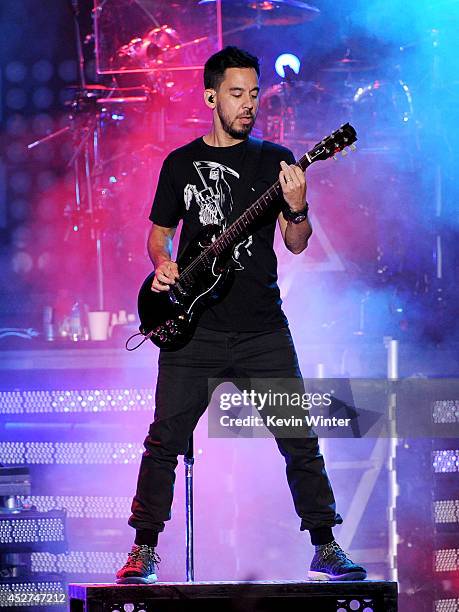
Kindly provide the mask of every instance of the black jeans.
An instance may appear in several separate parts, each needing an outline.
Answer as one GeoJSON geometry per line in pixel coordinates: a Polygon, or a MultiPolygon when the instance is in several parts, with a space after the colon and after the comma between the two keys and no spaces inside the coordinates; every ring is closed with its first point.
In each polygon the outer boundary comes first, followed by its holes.
{"type": "MultiPolygon", "coordinates": [[[[209,390],[208,378],[302,378],[290,331],[286,328],[263,332],[221,332],[198,327],[191,341],[178,351],[160,351],[154,421],[150,426],[144,445],[146,449],[142,456],[136,494],[132,503],[129,525],[142,533],[151,532],[158,533],[164,530],[164,522],[170,519],[177,456],[186,452],[191,434],[207,407],[209,390]]],[[[312,432],[312,437],[298,438],[276,438],[277,445],[286,462],[286,474],[297,514],[301,519],[301,530],[315,530],[341,523],[343,519],[336,512],[333,493],[319,449],[317,437],[312,432]]]]}

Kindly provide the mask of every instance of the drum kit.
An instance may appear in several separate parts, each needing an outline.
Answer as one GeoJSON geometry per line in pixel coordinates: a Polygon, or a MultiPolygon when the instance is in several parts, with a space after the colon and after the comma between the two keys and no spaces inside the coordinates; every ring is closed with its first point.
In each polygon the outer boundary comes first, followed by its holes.
{"type": "MultiPolygon", "coordinates": [[[[71,160],[75,177],[75,203],[68,215],[72,227],[87,228],[96,245],[97,261],[97,309],[104,310],[104,286],[102,258],[103,238],[116,230],[109,220],[116,218],[119,232],[124,210],[126,221],[134,224],[144,218],[151,204],[157,170],[165,155],[172,147],[201,134],[210,124],[201,114],[201,64],[189,61],[192,51],[204,46],[206,53],[211,46],[216,50],[223,36],[195,36],[190,40],[183,36],[178,25],[160,22],[156,16],[146,30],[124,40],[110,55],[107,62],[109,69],[101,76],[106,83],[88,84],[85,79],[84,61],[81,42],[78,43],[80,83],[73,88],[68,127],[31,144],[31,148],[69,131],[72,136],[75,151],[71,160]]],[[[318,141],[338,123],[349,121],[359,127],[359,122],[377,125],[385,136],[378,146],[389,151],[392,147],[391,136],[413,122],[411,90],[399,75],[388,77],[378,71],[378,66],[362,57],[354,57],[348,45],[333,58],[319,64],[315,73],[307,67],[298,75],[285,67],[286,78],[267,89],[261,96],[258,125],[263,138],[288,146],[297,154],[304,152],[305,147],[318,141]]],[[[317,19],[321,14],[318,8],[300,0],[199,0],[195,7],[214,4],[217,11],[226,8],[228,29],[222,33],[226,40],[233,34],[262,28],[272,29],[305,23],[317,19]]],[[[81,41],[78,25],[78,1],[73,0],[77,40],[81,41]]],[[[100,0],[95,0],[95,14],[100,9],[100,0]]],[[[132,257],[132,250],[124,245],[124,251],[132,257]]]]}

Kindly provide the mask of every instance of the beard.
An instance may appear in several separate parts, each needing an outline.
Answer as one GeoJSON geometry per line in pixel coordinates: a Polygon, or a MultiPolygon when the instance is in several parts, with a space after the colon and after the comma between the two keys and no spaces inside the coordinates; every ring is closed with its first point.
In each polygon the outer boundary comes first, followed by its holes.
{"type": "Polygon", "coordinates": [[[247,138],[250,134],[254,126],[255,120],[255,115],[250,115],[252,122],[248,124],[244,125],[239,129],[235,128],[233,124],[234,124],[237,118],[232,121],[224,114],[221,108],[217,104],[217,113],[224,131],[234,139],[243,139],[247,138]]]}

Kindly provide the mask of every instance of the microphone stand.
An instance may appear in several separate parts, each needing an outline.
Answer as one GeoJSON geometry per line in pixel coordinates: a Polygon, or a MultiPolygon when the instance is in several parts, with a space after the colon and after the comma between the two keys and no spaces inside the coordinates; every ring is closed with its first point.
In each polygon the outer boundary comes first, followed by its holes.
{"type": "Polygon", "coordinates": [[[194,559],[193,536],[193,468],[194,460],[193,437],[193,433],[189,440],[188,449],[184,456],[185,474],[186,509],[186,578],[187,582],[194,582],[194,559]]]}
{"type": "Polygon", "coordinates": [[[79,76],[81,88],[84,89],[86,88],[86,80],[84,70],[84,59],[83,48],[81,38],[81,32],[79,22],[79,17],[80,11],[79,4],[78,0],[71,0],[70,2],[71,8],[73,15],[77,52],[79,71],[79,76]]]}
{"type": "MultiPolygon", "coordinates": [[[[90,222],[90,235],[96,245],[96,275],[97,297],[97,310],[104,310],[104,289],[102,233],[100,212],[96,196],[98,192],[97,187],[94,183],[94,177],[97,177],[100,167],[100,146],[101,128],[99,114],[96,110],[96,118],[93,126],[90,121],[83,132],[80,142],[72,159],[74,168],[75,182],[75,196],[77,216],[81,216],[83,187],[85,184],[87,212],[90,222]]],[[[78,0],[69,0],[74,22],[75,38],[79,72],[80,92],[85,100],[87,84],[85,73],[85,63],[80,25],[79,22],[80,8],[78,0]]],[[[75,104],[75,109],[78,110],[78,104],[75,104]]]]}

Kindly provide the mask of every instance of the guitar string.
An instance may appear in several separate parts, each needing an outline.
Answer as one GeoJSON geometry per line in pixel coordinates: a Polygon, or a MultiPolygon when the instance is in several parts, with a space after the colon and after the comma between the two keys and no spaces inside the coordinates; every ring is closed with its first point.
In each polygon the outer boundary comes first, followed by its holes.
{"type": "MultiPolygon", "coordinates": [[[[176,286],[180,287],[180,281],[187,278],[193,271],[197,267],[202,263],[209,264],[208,253],[220,243],[223,243],[223,249],[228,247],[237,235],[232,237],[229,243],[225,246],[225,241],[235,229],[240,230],[238,223],[242,225],[242,230],[247,217],[247,223],[245,228],[256,219],[260,212],[256,210],[258,206],[267,207],[271,201],[273,195],[277,194],[280,187],[279,179],[275,184],[268,188],[262,196],[255,201],[252,205],[199,256],[185,268],[180,276],[176,286]],[[249,218],[252,212],[256,213],[253,219],[249,218]]],[[[347,123],[327,137],[315,145],[311,151],[302,156],[300,160],[295,164],[304,171],[314,162],[320,153],[317,149],[325,149],[327,154],[327,159],[344,148],[354,143],[357,139],[356,133],[353,127],[347,123]],[[338,145],[334,140],[337,134],[341,134],[340,138],[344,143],[338,145]],[[331,140],[335,148],[330,151],[327,148],[331,140]]],[[[175,297],[174,287],[171,287],[171,293],[175,297]]]]}
{"type": "Polygon", "coordinates": [[[218,251],[221,246],[222,251],[230,246],[231,242],[235,239],[240,231],[247,228],[249,224],[253,222],[257,217],[260,211],[255,210],[261,205],[263,210],[269,204],[275,194],[276,196],[280,186],[279,180],[277,183],[272,186],[261,196],[228,228],[202,253],[181,272],[179,281],[187,282],[189,276],[191,276],[192,272],[202,264],[209,264],[208,257],[213,250],[218,252],[212,254],[212,256],[218,256],[220,254],[218,251]],[[258,212],[254,218],[250,218],[252,212],[258,212]]]}
{"type": "MultiPolygon", "coordinates": [[[[210,251],[217,249],[216,255],[218,255],[218,249],[220,242],[224,249],[229,246],[235,237],[230,235],[235,229],[240,230],[239,224],[241,224],[243,229],[247,217],[247,225],[255,220],[250,218],[251,213],[256,211],[257,207],[261,204],[270,204],[265,200],[272,197],[271,190],[276,194],[280,186],[279,180],[272,186],[240,217],[211,245],[189,266],[183,271],[187,274],[193,270],[193,265],[199,266],[202,263],[208,263],[208,255],[210,251]]],[[[329,143],[326,141],[333,141],[338,133],[342,133],[341,139],[343,140],[343,144],[338,144],[334,142],[334,150],[326,152],[331,154],[330,155],[349,145],[345,132],[349,132],[348,136],[352,139],[354,135],[350,125],[346,124],[339,130],[333,132],[331,136],[317,144],[311,151],[306,154],[295,164],[304,171],[309,165],[313,163],[314,159],[318,154],[316,149],[327,147],[329,143]]]]}
{"type": "MultiPolygon", "coordinates": [[[[255,210],[261,205],[262,210],[268,206],[274,196],[277,195],[280,188],[280,182],[279,180],[270,187],[228,228],[202,253],[182,271],[178,282],[183,281],[187,282],[193,271],[202,264],[209,264],[208,256],[211,251],[217,249],[221,246],[223,250],[229,247],[232,241],[236,238],[239,231],[248,227],[259,215],[260,211],[255,210]],[[253,211],[257,214],[254,218],[250,218],[253,211]],[[236,229],[236,236],[229,236],[234,233],[236,229]],[[225,241],[230,238],[229,242],[225,245],[225,241]]],[[[310,153],[303,155],[299,161],[295,164],[304,171],[310,164],[308,158],[319,145],[317,145],[310,153]]],[[[216,255],[221,254],[217,252],[216,255]]]]}
{"type": "MultiPolygon", "coordinates": [[[[221,246],[223,249],[228,248],[232,240],[236,238],[239,230],[246,229],[248,225],[256,219],[259,213],[255,210],[261,205],[264,209],[271,201],[273,196],[277,195],[280,188],[279,180],[269,188],[222,234],[200,255],[183,270],[179,278],[179,282],[184,280],[186,284],[188,278],[194,270],[203,263],[208,264],[208,256],[211,251],[217,249],[221,246]],[[232,234],[236,233],[236,236],[231,236],[229,244],[225,244],[226,239],[232,234]],[[256,216],[250,220],[251,212],[257,212],[256,216]],[[244,223],[247,219],[247,224],[244,223]]],[[[305,154],[296,165],[300,167],[304,170],[301,164],[308,160],[305,154]]]]}
{"type": "MultiPolygon", "coordinates": [[[[279,179],[259,198],[222,234],[182,272],[179,278],[186,283],[194,270],[204,264],[209,264],[208,255],[213,251],[212,256],[219,255],[218,250],[221,246],[223,250],[229,247],[231,243],[237,236],[241,229],[246,229],[248,225],[256,219],[260,211],[257,212],[257,207],[262,206],[262,210],[267,207],[271,201],[273,196],[278,194],[280,184],[279,179]],[[250,218],[252,211],[257,213],[254,218],[250,218]],[[230,234],[236,234],[234,237],[230,234]]],[[[310,154],[306,154],[295,164],[304,171],[310,164],[308,157],[317,147],[316,145],[310,154]]]]}

